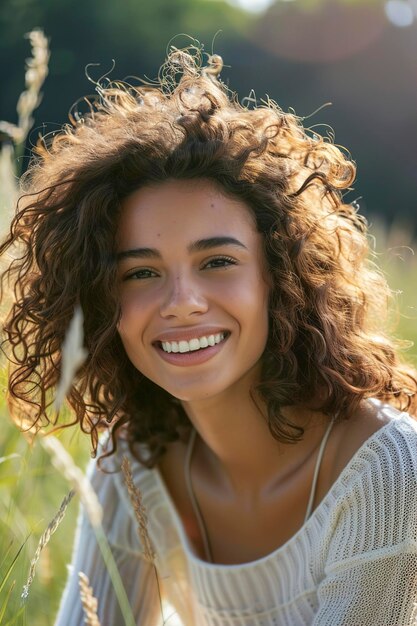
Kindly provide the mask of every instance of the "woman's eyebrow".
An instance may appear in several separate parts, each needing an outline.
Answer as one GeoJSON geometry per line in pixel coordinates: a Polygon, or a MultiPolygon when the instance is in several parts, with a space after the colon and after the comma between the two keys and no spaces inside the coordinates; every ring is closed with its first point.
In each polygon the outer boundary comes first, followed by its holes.
{"type": "Polygon", "coordinates": [[[195,252],[207,250],[212,248],[226,245],[230,245],[239,247],[243,248],[247,250],[247,247],[241,242],[233,237],[221,236],[214,237],[203,239],[198,240],[190,244],[187,248],[189,252],[195,252]]]}
{"type": "MultiPolygon", "coordinates": [[[[188,252],[192,253],[193,252],[204,251],[213,248],[226,245],[236,246],[247,250],[247,247],[235,237],[217,236],[215,237],[200,239],[191,243],[187,248],[188,252]]],[[[161,259],[162,257],[158,249],[146,247],[147,248],[136,248],[118,252],[116,256],[117,261],[132,257],[135,258],[152,258],[161,259]]]]}
{"type": "Polygon", "coordinates": [[[144,258],[142,259],[151,258],[162,258],[160,253],[157,249],[151,248],[134,248],[136,249],[131,249],[119,252],[116,255],[116,260],[120,261],[127,258],[144,258]]]}

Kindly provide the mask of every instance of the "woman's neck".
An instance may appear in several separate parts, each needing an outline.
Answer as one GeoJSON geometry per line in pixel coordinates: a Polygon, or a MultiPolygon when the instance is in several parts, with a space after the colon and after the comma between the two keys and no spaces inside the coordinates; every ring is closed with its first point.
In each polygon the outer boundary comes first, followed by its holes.
{"type": "Polygon", "coordinates": [[[251,397],[248,389],[244,390],[237,388],[228,392],[227,397],[218,398],[192,403],[183,403],[184,409],[199,435],[196,446],[194,463],[199,463],[203,472],[210,474],[210,480],[226,494],[245,499],[266,497],[277,484],[299,468],[318,447],[329,419],[321,414],[293,407],[285,407],[282,412],[291,422],[306,429],[306,434],[302,441],[295,444],[285,444],[277,441],[270,433],[266,418],[266,407],[259,401],[255,402],[251,397]]]}

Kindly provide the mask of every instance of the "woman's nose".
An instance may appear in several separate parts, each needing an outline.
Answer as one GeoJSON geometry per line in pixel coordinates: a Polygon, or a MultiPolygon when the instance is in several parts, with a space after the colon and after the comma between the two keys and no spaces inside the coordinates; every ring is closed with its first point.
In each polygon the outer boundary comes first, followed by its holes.
{"type": "Polygon", "coordinates": [[[172,280],[167,288],[166,296],[160,308],[160,313],[162,317],[169,317],[186,318],[192,315],[205,313],[208,309],[208,302],[202,291],[200,286],[188,276],[177,274],[172,280]]]}

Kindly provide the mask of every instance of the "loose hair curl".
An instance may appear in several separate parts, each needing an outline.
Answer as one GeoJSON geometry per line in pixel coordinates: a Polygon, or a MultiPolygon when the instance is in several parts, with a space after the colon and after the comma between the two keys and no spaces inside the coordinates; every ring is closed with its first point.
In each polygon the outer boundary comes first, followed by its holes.
{"type": "Polygon", "coordinates": [[[177,438],[190,424],[180,403],[136,370],[127,357],[117,331],[120,309],[116,274],[115,237],[122,201],[138,188],[170,179],[210,179],[225,193],[243,200],[251,208],[263,240],[270,278],[269,335],[263,358],[261,379],[255,391],[265,404],[267,425],[275,439],[293,443],[301,438],[304,431],[283,417],[282,406],[300,404],[346,419],[364,398],[376,397],[403,410],[416,410],[416,372],[399,358],[399,345],[387,333],[389,290],[384,278],[370,260],[365,221],[342,197],[355,178],[355,164],[328,140],[303,128],[301,120],[269,100],[254,108],[244,108],[217,78],[222,62],[218,56],[209,57],[207,66],[203,67],[201,51],[172,49],[155,84],[147,83],[137,87],[120,82],[97,84],[98,97],[91,99],[89,113],[76,117],[49,141],[41,138],[23,182],[23,189],[9,235],[0,248],[0,253],[19,247],[3,277],[13,282],[14,301],[4,326],[10,361],[9,398],[12,414],[24,414],[35,428],[57,422],[49,414],[61,367],[61,347],[76,304],[80,304],[84,314],[85,347],[89,353],[67,397],[82,431],[90,433],[95,452],[99,428],[110,428],[113,453],[122,426],[132,447],[135,442],[147,444],[148,455],[140,460],[152,467],[164,451],[164,444],[177,438]]]}

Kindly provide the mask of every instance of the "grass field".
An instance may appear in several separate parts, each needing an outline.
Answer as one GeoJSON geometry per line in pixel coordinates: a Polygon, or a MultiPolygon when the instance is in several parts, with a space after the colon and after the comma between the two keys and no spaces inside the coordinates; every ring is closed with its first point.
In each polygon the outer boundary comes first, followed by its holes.
{"type": "MultiPolygon", "coordinates": [[[[53,620],[66,575],[66,567],[70,554],[78,505],[77,498],[73,499],[59,528],[41,554],[27,600],[24,604],[20,596],[29,573],[30,562],[34,555],[41,535],[58,510],[62,500],[69,490],[69,485],[51,464],[49,456],[37,442],[30,443],[8,419],[6,409],[2,406],[0,437],[0,557],[0,585],[22,544],[24,546],[19,555],[8,580],[0,595],[0,608],[5,601],[10,589],[14,584],[1,625],[11,624],[37,626],[48,626],[53,624],[53,620]]],[[[62,437],[66,447],[80,466],[84,467],[89,457],[87,438],[81,438],[74,429],[62,437]]]]}

